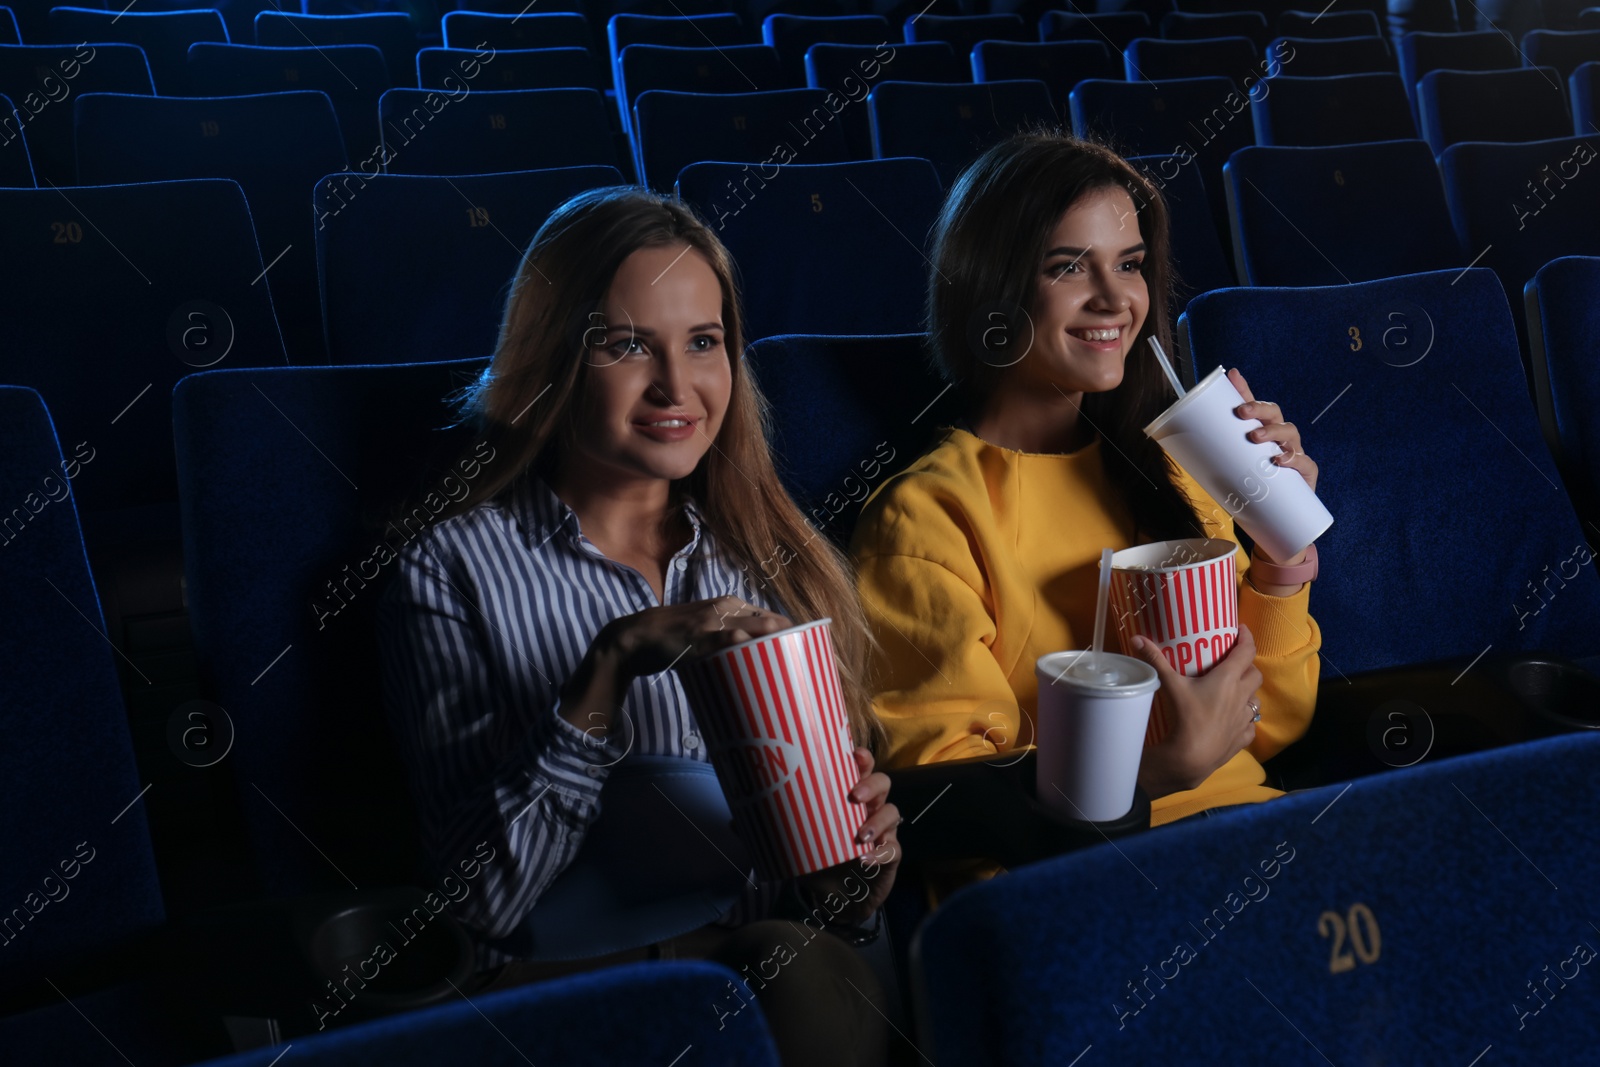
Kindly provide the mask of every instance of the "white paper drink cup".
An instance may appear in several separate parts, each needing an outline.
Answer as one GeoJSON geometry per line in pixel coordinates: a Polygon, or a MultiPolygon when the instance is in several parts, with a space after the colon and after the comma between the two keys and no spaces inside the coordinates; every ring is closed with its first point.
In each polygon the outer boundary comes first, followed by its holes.
{"type": "Polygon", "coordinates": [[[1274,442],[1251,442],[1246,435],[1262,425],[1259,420],[1239,418],[1233,411],[1244,401],[1220,365],[1144,429],[1274,560],[1288,560],[1315,541],[1332,523],[1334,519],[1299,472],[1271,462],[1280,450],[1274,442]]]}
{"type": "Polygon", "coordinates": [[[854,841],[866,818],[865,805],[851,802],[847,795],[860,779],[827,618],[743,642],[677,668],[733,815],[735,831],[748,847],[763,880],[781,880],[832,867],[871,852],[875,844],[854,841]]]}
{"type": "MultiPolygon", "coordinates": [[[[1237,573],[1234,558],[1239,546],[1229,539],[1193,538],[1152,543],[1114,552],[1108,609],[1123,653],[1133,655],[1133,638],[1138,635],[1153,643],[1176,672],[1193,678],[1206,672],[1231,649],[1238,635],[1237,573]]],[[[1158,694],[1150,719],[1148,743],[1157,744],[1169,734],[1171,710],[1158,694]]]]}
{"type": "Polygon", "coordinates": [[[1122,817],[1132,809],[1152,699],[1160,683],[1154,669],[1141,660],[1105,651],[1099,655],[1123,675],[1119,685],[1077,676],[1068,668],[1094,659],[1093,652],[1065,651],[1042,655],[1036,662],[1038,693],[1036,708],[1037,743],[1036,762],[1036,790],[1039,802],[1067,817],[1090,822],[1108,822],[1122,817]]]}

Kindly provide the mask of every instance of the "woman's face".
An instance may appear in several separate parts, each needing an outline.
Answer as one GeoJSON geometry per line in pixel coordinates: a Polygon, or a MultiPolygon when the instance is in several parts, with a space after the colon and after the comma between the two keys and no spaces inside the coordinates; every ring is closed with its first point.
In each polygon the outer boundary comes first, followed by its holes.
{"type": "Polygon", "coordinates": [[[1149,294],[1141,268],[1146,254],[1131,196],[1121,187],[1106,187],[1087,194],[1062,215],[1049,237],[1036,279],[1032,349],[1016,366],[1034,385],[1058,387],[1063,393],[1102,392],[1115,388],[1122,381],[1124,362],[1149,310],[1149,294]]]}
{"type": "Polygon", "coordinates": [[[585,409],[578,429],[579,449],[587,461],[624,479],[680,479],[692,473],[715,439],[728,406],[732,386],[731,365],[724,344],[722,287],[706,258],[687,244],[640,248],[623,261],[605,297],[600,319],[586,332],[585,409]]]}

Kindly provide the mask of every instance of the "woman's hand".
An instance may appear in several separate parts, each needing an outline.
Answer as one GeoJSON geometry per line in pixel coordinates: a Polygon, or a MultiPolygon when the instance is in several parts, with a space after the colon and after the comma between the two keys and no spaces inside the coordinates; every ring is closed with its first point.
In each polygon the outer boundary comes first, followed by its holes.
{"type": "Polygon", "coordinates": [[[651,608],[611,621],[596,635],[594,647],[598,654],[609,657],[620,676],[626,679],[665,671],[686,657],[699,657],[740,642],[792,627],[793,623],[784,616],[756,607],[732,595],[707,600],[651,608]]]}
{"type": "MultiPolygon", "coordinates": [[[[1302,450],[1300,434],[1295,425],[1285,421],[1280,407],[1275,403],[1256,400],[1238,369],[1231,369],[1228,373],[1229,378],[1246,402],[1234,410],[1240,419],[1258,419],[1263,425],[1246,435],[1253,442],[1275,441],[1283,451],[1272,460],[1275,464],[1297,470],[1314,491],[1318,474],[1318,465],[1302,450]]],[[[1279,561],[1287,564],[1292,561],[1279,561]]]]}
{"type": "Polygon", "coordinates": [[[618,708],[634,678],[667,670],[688,656],[699,656],[794,625],[786,617],[757,607],[731,595],[713,599],[651,608],[612,620],[599,631],[577,668],[562,687],[560,714],[598,744],[604,744],[618,708]]]}
{"type": "Polygon", "coordinates": [[[886,899],[893,885],[901,857],[896,828],[902,820],[897,807],[887,801],[891,781],[885,773],[873,771],[874,758],[867,748],[858,746],[853,753],[862,777],[849,794],[850,801],[865,805],[867,817],[856,837],[856,841],[876,843],[873,852],[866,856],[798,879],[804,896],[808,897],[824,912],[820,918],[832,923],[858,926],[866,923],[886,899]],[[831,892],[845,903],[840,912],[830,912],[824,902],[831,892]]]}
{"type": "Polygon", "coordinates": [[[1254,740],[1257,727],[1249,704],[1264,680],[1254,661],[1256,648],[1249,628],[1241,623],[1237,640],[1228,653],[1202,676],[1192,678],[1175,671],[1155,644],[1141,637],[1134,638],[1135,654],[1156,669],[1171,718],[1168,736],[1143,752],[1138,781],[1151,799],[1199,786],[1206,778],[1254,740]]]}

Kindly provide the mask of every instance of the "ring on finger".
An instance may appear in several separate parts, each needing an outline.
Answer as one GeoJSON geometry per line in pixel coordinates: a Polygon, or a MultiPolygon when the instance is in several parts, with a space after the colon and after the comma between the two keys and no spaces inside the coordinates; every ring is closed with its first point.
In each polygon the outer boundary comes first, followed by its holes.
{"type": "Polygon", "coordinates": [[[1247,709],[1251,711],[1252,715],[1251,722],[1256,723],[1260,721],[1261,715],[1261,706],[1258,700],[1251,698],[1247,703],[1247,709]]]}

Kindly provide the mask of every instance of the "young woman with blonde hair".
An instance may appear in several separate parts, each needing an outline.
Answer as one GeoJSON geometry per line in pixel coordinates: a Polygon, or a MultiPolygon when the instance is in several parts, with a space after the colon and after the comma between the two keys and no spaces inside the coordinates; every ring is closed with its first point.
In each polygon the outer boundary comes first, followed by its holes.
{"type": "MultiPolygon", "coordinates": [[[[687,955],[771,963],[779,941],[792,949],[774,978],[755,990],[787,1063],[876,1063],[885,1055],[880,988],[848,944],[870,938],[899,859],[888,778],[872,768],[880,733],[863,682],[871,642],[844,558],[811,530],[779,481],[763,432],[764,402],[742,358],[742,322],[730,255],[707,227],[679,202],[630,186],[584,192],[557,209],[536,235],[513,283],[493,361],[464,403],[496,456],[466,497],[405,552],[381,613],[387,698],[408,766],[428,858],[443,870],[484,841],[494,851],[457,913],[479,937],[485,963],[501,964],[500,984],[623,959],[687,955]],[[607,799],[607,779],[642,759],[704,765],[709,756],[673,667],[683,658],[825,616],[830,619],[862,778],[850,795],[869,813],[859,839],[877,843],[869,858],[784,885],[752,885],[729,914],[689,932],[566,967],[519,962],[543,895],[576,858],[607,799]],[[814,915],[837,935],[796,943],[797,926],[771,917],[814,915]],[[782,549],[783,567],[762,569],[782,549]]],[[[687,816],[660,802],[631,831],[645,840],[687,816]]]]}

